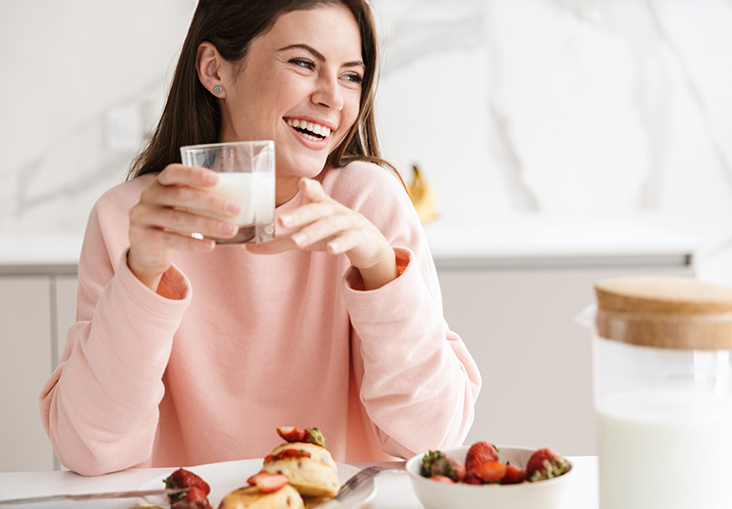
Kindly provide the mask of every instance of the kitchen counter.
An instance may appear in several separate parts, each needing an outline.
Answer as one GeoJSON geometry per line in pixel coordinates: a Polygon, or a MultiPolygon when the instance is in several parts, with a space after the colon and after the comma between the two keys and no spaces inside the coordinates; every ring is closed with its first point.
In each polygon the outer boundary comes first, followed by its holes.
{"type": "MultiPolygon", "coordinates": [[[[700,247],[700,241],[694,237],[631,220],[579,220],[556,219],[534,216],[520,216],[498,220],[475,222],[436,222],[425,225],[425,231],[437,268],[502,268],[567,266],[678,265],[693,265],[695,251],[700,247]]],[[[46,234],[0,234],[0,275],[13,274],[48,273],[75,274],[83,238],[81,234],[50,233],[46,234]]]]}
{"type": "Polygon", "coordinates": [[[674,266],[694,265],[694,252],[700,247],[700,239],[633,220],[582,220],[554,219],[532,216],[522,216],[500,220],[462,223],[438,222],[425,225],[425,231],[437,268],[490,268],[494,269],[609,266],[669,265],[674,266]]]}
{"type": "Polygon", "coordinates": [[[76,275],[84,235],[76,234],[48,233],[50,234],[0,234],[0,276],[7,275],[76,275]]]}

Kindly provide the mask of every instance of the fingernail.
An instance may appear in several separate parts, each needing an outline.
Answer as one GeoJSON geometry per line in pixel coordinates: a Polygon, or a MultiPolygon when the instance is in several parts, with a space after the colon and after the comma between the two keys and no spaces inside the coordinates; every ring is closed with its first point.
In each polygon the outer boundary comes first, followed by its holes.
{"type": "Polygon", "coordinates": [[[230,223],[221,223],[220,228],[221,231],[226,234],[232,234],[239,228],[235,225],[230,223]]]}
{"type": "Polygon", "coordinates": [[[296,245],[300,246],[304,243],[306,239],[306,235],[303,233],[297,233],[292,236],[292,240],[294,241],[296,245]]]}
{"type": "Polygon", "coordinates": [[[227,211],[231,213],[237,213],[241,210],[241,206],[239,203],[232,201],[227,201],[226,206],[227,211]]]}
{"type": "Polygon", "coordinates": [[[280,216],[280,220],[281,224],[285,227],[288,227],[292,222],[292,216],[288,214],[286,214],[280,216]]]}

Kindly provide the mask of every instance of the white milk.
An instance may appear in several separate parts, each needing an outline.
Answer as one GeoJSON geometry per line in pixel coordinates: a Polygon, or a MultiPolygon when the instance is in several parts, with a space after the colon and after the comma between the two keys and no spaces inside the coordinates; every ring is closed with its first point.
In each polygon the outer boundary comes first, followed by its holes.
{"type": "Polygon", "coordinates": [[[732,408],[729,402],[701,394],[640,392],[608,397],[598,409],[600,476],[600,509],[728,509],[732,507],[732,491],[728,488],[732,481],[732,408]]]}
{"type": "Polygon", "coordinates": [[[265,174],[234,172],[222,172],[216,185],[204,189],[223,196],[240,204],[242,208],[236,217],[224,217],[198,211],[198,213],[240,226],[248,226],[254,223],[265,224],[274,222],[274,175],[265,174]]]}

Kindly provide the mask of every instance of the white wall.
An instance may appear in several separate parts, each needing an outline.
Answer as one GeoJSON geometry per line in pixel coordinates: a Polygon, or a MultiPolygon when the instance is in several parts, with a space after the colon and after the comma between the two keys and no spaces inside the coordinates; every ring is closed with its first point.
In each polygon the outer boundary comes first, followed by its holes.
{"type": "Polygon", "coordinates": [[[702,241],[697,267],[699,278],[732,285],[732,68],[729,57],[732,47],[732,1],[716,0],[376,0],[386,35],[386,62],[379,105],[385,151],[407,176],[412,162],[418,163],[440,192],[441,218],[452,221],[501,218],[518,214],[590,218],[621,217],[641,220],[699,237],[702,241]]]}
{"type": "MultiPolygon", "coordinates": [[[[702,238],[698,269],[701,279],[732,284],[732,95],[732,0],[372,0],[383,30],[386,51],[378,107],[384,152],[409,179],[411,162],[418,163],[439,192],[441,217],[448,222],[522,215],[602,217],[617,216],[637,218],[702,238]]],[[[0,0],[0,233],[83,232],[90,206],[104,190],[120,180],[140,138],[158,116],[169,76],[195,4],[190,0],[0,0]],[[127,124],[131,142],[112,133],[127,124]]]]}

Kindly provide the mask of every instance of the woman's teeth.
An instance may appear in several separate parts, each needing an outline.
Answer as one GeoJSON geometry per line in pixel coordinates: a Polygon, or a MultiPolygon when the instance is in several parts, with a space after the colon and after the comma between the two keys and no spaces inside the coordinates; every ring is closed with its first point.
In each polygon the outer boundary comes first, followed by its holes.
{"type": "Polygon", "coordinates": [[[296,119],[288,119],[287,121],[288,125],[299,131],[305,139],[312,141],[321,141],[330,135],[331,129],[325,126],[314,123],[296,119]]]}

